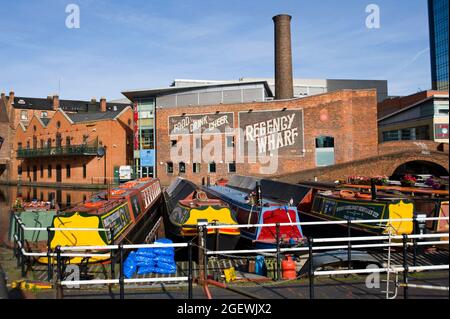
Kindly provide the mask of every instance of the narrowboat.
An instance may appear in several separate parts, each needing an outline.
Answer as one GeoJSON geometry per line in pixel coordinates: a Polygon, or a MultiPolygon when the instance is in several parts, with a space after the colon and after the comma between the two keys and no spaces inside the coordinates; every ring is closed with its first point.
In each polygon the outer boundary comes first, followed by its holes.
{"type": "MultiPolygon", "coordinates": [[[[394,235],[413,234],[413,229],[414,205],[412,201],[405,197],[382,196],[380,193],[375,200],[370,194],[356,193],[351,190],[337,190],[333,191],[318,192],[314,195],[312,201],[312,206],[310,211],[300,211],[303,221],[353,221],[358,220],[365,221],[386,220],[411,219],[411,221],[399,221],[372,223],[351,224],[351,232],[352,236],[376,235],[390,234],[394,235]]],[[[326,225],[320,226],[310,226],[310,236],[317,237],[329,237],[330,235],[339,237],[348,235],[348,225],[344,224],[331,226],[326,225]]]]}
{"type": "MultiPolygon", "coordinates": [[[[61,212],[54,213],[49,224],[42,223],[44,228],[49,227],[56,230],[51,231],[49,240],[52,251],[58,246],[103,246],[122,243],[143,243],[154,225],[162,215],[162,209],[164,205],[159,179],[141,179],[136,181],[132,181],[107,191],[103,191],[95,194],[85,201],[61,212]]],[[[28,247],[46,251],[47,247],[47,239],[41,236],[38,241],[27,242],[28,247]]],[[[70,263],[75,264],[83,262],[93,263],[104,261],[110,258],[91,258],[87,260],[76,257],[71,259],[70,263]]],[[[48,263],[47,258],[39,258],[37,262],[48,263]]]]}
{"type": "MultiPolygon", "coordinates": [[[[58,212],[58,206],[50,202],[38,201],[23,202],[21,198],[17,198],[11,211],[9,233],[9,246],[13,247],[15,228],[15,216],[19,218],[25,227],[30,228],[46,228],[50,226],[54,217],[58,212]]],[[[34,230],[30,231],[24,232],[24,237],[27,242],[32,242],[47,241],[48,237],[48,232],[45,230],[34,230]]]]}
{"type": "MultiPolygon", "coordinates": [[[[297,223],[300,221],[297,208],[291,204],[295,202],[295,198],[305,195],[300,192],[296,192],[289,189],[280,189],[274,182],[267,180],[262,180],[250,177],[235,175],[230,181],[221,185],[203,185],[202,188],[210,197],[219,199],[227,203],[236,213],[238,223],[245,225],[250,224],[255,225],[285,223],[297,223]],[[293,197],[286,197],[285,195],[291,193],[293,197]]],[[[272,248],[276,246],[277,240],[276,227],[259,227],[241,228],[241,236],[250,246],[258,248],[272,248]]],[[[303,234],[301,226],[281,226],[279,230],[279,243],[284,246],[295,245],[303,241],[303,234]]],[[[293,184],[291,188],[297,188],[293,184]]]]}
{"type": "MultiPolygon", "coordinates": [[[[427,216],[425,217],[448,217],[449,203],[449,190],[436,190],[429,188],[408,187],[394,186],[376,186],[378,196],[382,194],[393,196],[404,196],[414,203],[416,215],[422,214],[427,216]]],[[[438,221],[426,221],[426,233],[446,233],[449,229],[449,220],[440,220],[438,221]]],[[[364,185],[343,185],[345,188],[354,190],[355,192],[360,191],[365,191],[371,187],[364,185]]]]}
{"type": "MultiPolygon", "coordinates": [[[[198,234],[197,224],[199,220],[207,221],[209,224],[224,225],[237,225],[235,213],[231,208],[222,201],[218,199],[210,199],[198,186],[191,182],[181,178],[177,178],[164,193],[167,206],[167,210],[165,216],[165,225],[166,235],[176,242],[185,242],[193,240],[198,234]]],[[[211,250],[234,250],[240,238],[240,232],[239,228],[209,229],[206,240],[206,247],[211,250]]]]}

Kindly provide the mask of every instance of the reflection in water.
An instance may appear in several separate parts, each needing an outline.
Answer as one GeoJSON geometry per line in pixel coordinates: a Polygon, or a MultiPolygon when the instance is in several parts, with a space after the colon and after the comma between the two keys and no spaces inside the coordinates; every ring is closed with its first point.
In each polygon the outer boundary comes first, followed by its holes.
{"type": "Polygon", "coordinates": [[[14,203],[19,194],[22,196],[24,201],[30,201],[34,200],[45,201],[55,201],[61,209],[76,205],[76,204],[84,201],[99,190],[81,190],[67,189],[45,188],[25,186],[20,186],[22,187],[0,185],[0,244],[3,244],[7,242],[9,236],[10,214],[10,209],[14,203]]]}

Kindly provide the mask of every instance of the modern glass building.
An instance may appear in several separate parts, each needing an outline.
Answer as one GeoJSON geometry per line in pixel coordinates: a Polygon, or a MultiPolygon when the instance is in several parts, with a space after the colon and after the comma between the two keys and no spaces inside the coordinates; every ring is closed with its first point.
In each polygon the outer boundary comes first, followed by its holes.
{"type": "Polygon", "coordinates": [[[449,0],[428,0],[429,19],[430,29],[430,48],[431,56],[432,78],[432,86],[433,90],[448,91],[449,73],[448,74],[449,62],[449,55],[448,51],[449,43],[448,38],[449,40],[449,0]]]}
{"type": "Polygon", "coordinates": [[[147,98],[145,99],[137,99],[135,102],[135,148],[134,152],[136,176],[141,178],[150,177],[156,177],[155,166],[155,98],[147,98]]]}

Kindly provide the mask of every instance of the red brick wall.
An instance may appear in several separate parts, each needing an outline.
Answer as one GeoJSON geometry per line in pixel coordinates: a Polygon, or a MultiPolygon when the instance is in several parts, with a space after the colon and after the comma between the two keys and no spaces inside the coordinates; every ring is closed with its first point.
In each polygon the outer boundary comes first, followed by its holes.
{"type": "MultiPolygon", "coordinates": [[[[261,110],[304,109],[304,118],[305,156],[300,158],[293,158],[289,156],[280,156],[277,174],[282,174],[315,168],[315,139],[320,136],[331,136],[335,138],[335,157],[336,163],[343,163],[373,156],[377,154],[377,99],[375,90],[342,90],[336,92],[294,100],[223,105],[187,107],[162,109],[157,109],[157,174],[163,185],[167,185],[179,174],[178,163],[174,163],[174,175],[166,174],[166,162],[170,162],[170,140],[168,134],[168,117],[173,116],[180,116],[184,114],[200,114],[220,112],[234,112],[234,126],[238,128],[238,112],[251,110],[256,111],[261,110]]],[[[182,176],[200,184],[202,177],[210,176],[213,181],[223,178],[229,178],[226,163],[217,163],[217,174],[208,174],[207,163],[202,163],[201,174],[192,174],[192,162],[186,166],[186,173],[182,176]]],[[[237,164],[237,174],[252,175],[259,175],[261,164],[250,164],[246,159],[245,163],[237,164]]],[[[222,136],[222,141],[226,138],[222,136]]]]}

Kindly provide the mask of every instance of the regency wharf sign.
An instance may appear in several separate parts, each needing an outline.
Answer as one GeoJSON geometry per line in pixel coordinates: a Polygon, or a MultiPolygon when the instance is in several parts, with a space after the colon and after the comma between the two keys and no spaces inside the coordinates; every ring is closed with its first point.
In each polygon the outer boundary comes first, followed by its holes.
{"type": "Polygon", "coordinates": [[[234,127],[233,123],[234,117],[233,113],[220,113],[216,114],[209,114],[193,115],[177,116],[169,117],[169,135],[179,135],[202,134],[207,134],[215,132],[225,133],[226,129],[234,127]]]}
{"type": "Polygon", "coordinates": [[[256,149],[258,154],[266,154],[276,152],[280,155],[304,155],[303,110],[295,110],[273,111],[265,111],[239,112],[239,126],[244,137],[244,144],[247,148],[249,143],[256,143],[256,149]]]}

